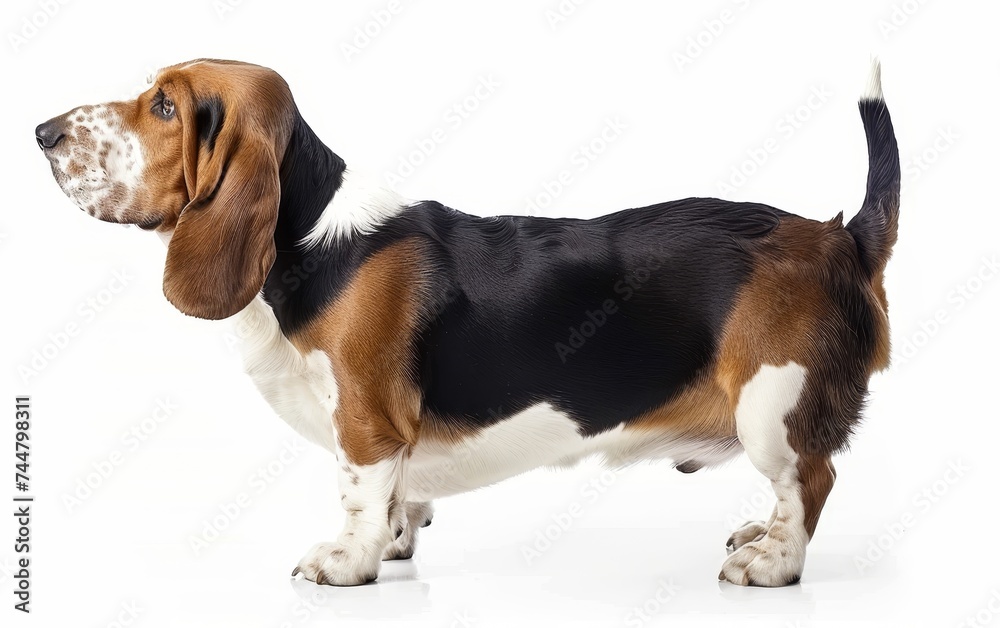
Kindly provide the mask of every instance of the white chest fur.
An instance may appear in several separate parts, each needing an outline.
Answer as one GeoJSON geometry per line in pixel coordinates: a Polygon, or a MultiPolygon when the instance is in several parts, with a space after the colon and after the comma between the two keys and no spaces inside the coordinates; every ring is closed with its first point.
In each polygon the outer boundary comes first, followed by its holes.
{"type": "MultiPolygon", "coordinates": [[[[259,295],[235,317],[237,336],[243,340],[242,350],[245,369],[273,410],[300,435],[336,454],[336,442],[333,424],[333,413],[337,405],[337,386],[327,355],[317,350],[305,355],[299,352],[280,331],[280,327],[272,309],[259,295]]],[[[156,232],[164,244],[168,246],[173,232],[156,232]]]]}
{"type": "Polygon", "coordinates": [[[258,296],[236,318],[238,334],[243,340],[244,367],[266,400],[277,414],[302,436],[332,452],[336,451],[333,415],[337,405],[337,387],[328,357],[323,352],[316,350],[306,355],[299,352],[282,333],[272,309],[258,296]]]}

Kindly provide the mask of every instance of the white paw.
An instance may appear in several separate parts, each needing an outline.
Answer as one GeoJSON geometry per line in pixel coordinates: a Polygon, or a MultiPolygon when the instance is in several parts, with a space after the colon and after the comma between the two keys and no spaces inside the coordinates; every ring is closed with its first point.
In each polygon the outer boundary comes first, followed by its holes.
{"type": "Polygon", "coordinates": [[[428,502],[407,502],[405,505],[406,523],[402,533],[383,550],[382,560],[405,560],[413,557],[419,528],[430,525],[433,515],[432,505],[428,502]]]}
{"type": "Polygon", "coordinates": [[[433,519],[434,510],[431,502],[407,502],[407,513],[409,523],[419,528],[428,527],[431,523],[433,519]]]}
{"type": "Polygon", "coordinates": [[[343,545],[339,543],[318,543],[311,548],[300,561],[292,573],[293,577],[300,573],[308,580],[321,584],[327,584],[339,586],[351,586],[363,584],[375,580],[378,574],[380,564],[377,556],[374,560],[364,550],[343,545]]]}
{"type": "Polygon", "coordinates": [[[731,554],[748,543],[761,540],[766,534],[768,529],[764,521],[748,521],[740,528],[735,531],[729,538],[726,545],[727,549],[727,554],[731,554]]]}
{"type": "Polygon", "coordinates": [[[748,542],[731,554],[724,563],[719,578],[737,585],[748,586],[778,587],[794,584],[799,581],[804,566],[805,546],[791,541],[784,538],[780,541],[770,536],[770,532],[760,540],[748,542]]]}
{"type": "Polygon", "coordinates": [[[412,558],[416,544],[416,530],[411,527],[407,527],[399,537],[385,548],[382,555],[382,560],[388,561],[397,560],[406,560],[412,558]]]}

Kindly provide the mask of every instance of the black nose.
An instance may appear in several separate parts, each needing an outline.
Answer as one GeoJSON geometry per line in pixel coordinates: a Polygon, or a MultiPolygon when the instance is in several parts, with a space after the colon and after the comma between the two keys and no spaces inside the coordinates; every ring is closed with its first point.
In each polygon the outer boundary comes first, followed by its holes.
{"type": "Polygon", "coordinates": [[[36,140],[40,148],[44,150],[54,148],[65,136],[62,122],[57,120],[51,120],[37,126],[35,130],[36,140]]]}

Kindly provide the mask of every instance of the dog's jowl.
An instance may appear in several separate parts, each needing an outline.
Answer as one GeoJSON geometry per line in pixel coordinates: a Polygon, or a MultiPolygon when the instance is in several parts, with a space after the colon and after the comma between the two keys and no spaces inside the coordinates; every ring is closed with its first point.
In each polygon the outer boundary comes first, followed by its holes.
{"type": "Polygon", "coordinates": [[[859,106],[870,153],[867,193],[861,208],[845,226],[840,216],[821,223],[761,204],[694,197],[583,220],[518,216],[474,217],[437,202],[409,202],[356,173],[318,138],[299,114],[287,84],[272,70],[245,63],[203,59],[164,68],[136,100],[80,107],[37,126],[36,136],[59,185],[78,207],[97,218],[157,231],[168,244],[163,293],[181,312],[208,320],[235,316],[246,345],[246,370],[272,407],[292,428],[337,456],[339,493],[346,521],[338,537],[312,547],[293,570],[318,583],[355,586],[377,578],[381,561],[412,557],[418,528],[431,524],[432,500],[487,485],[537,467],[567,465],[594,454],[614,467],[648,459],[668,459],[685,474],[720,464],[744,451],[773,487],[778,501],[769,521],[749,522],[730,536],[720,578],[739,585],[784,586],[803,575],[806,551],[835,478],[830,457],[848,447],[872,374],[888,366],[889,336],[883,273],[896,237],[900,176],[897,147],[876,64],[859,106]]]}

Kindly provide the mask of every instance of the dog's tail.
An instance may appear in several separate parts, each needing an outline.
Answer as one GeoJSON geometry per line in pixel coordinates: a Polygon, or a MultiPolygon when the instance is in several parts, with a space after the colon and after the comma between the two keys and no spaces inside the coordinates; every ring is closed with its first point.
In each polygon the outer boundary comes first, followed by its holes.
{"type": "Polygon", "coordinates": [[[881,84],[881,68],[878,59],[874,59],[868,84],[859,101],[859,107],[867,139],[869,162],[866,194],[861,210],[846,224],[846,229],[855,238],[861,262],[868,274],[872,275],[884,269],[897,238],[900,188],[900,163],[897,144],[890,116],[883,96],[881,84]]]}

